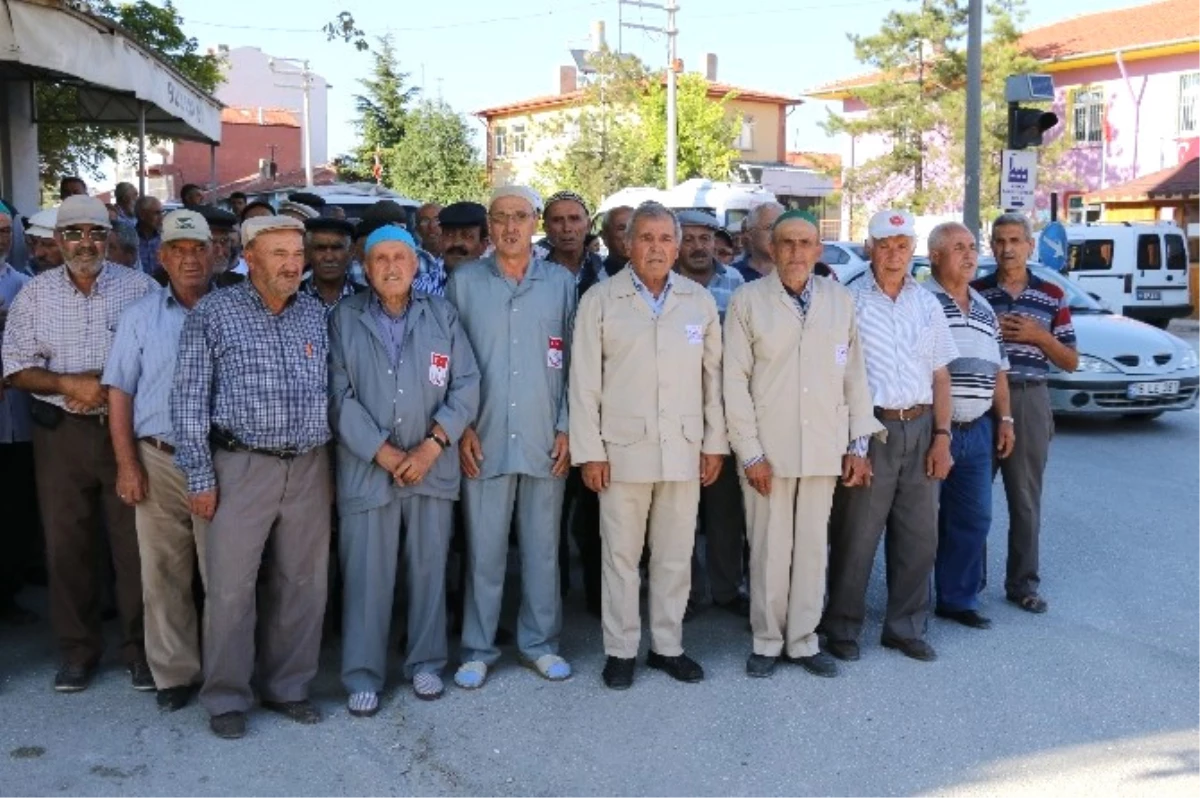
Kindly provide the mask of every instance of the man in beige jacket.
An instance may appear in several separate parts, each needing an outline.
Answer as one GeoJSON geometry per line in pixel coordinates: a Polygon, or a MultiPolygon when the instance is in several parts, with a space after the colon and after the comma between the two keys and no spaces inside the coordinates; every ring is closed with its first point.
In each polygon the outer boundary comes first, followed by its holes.
{"type": "Polygon", "coordinates": [[[582,467],[583,484],[600,494],[600,531],[602,546],[602,626],[607,660],[602,677],[612,690],[631,687],[641,633],[638,565],[645,544],[650,546],[649,599],[652,645],[646,664],[687,683],[703,680],[703,669],[682,651],[682,623],[690,588],[690,569],[700,488],[716,481],[727,447],[721,395],[721,333],[717,305],[708,290],[672,270],[680,244],[680,226],[671,210],[649,201],[633,211],[628,230],[630,265],[585,294],[577,312],[570,377],[570,433],[573,463],[582,467]]]}
{"type": "Polygon", "coordinates": [[[728,436],[741,468],[750,546],[751,623],[754,647],[746,665],[749,676],[770,677],[781,654],[819,676],[835,677],[838,667],[831,656],[819,650],[816,632],[825,593],[828,518],[838,475],[850,486],[870,481],[870,462],[848,451],[852,441],[883,430],[874,416],[851,296],[832,279],[811,275],[822,248],[817,228],[800,211],[788,211],[774,223],[769,244],[775,271],[735,292],[726,315],[723,379],[728,436]]]}

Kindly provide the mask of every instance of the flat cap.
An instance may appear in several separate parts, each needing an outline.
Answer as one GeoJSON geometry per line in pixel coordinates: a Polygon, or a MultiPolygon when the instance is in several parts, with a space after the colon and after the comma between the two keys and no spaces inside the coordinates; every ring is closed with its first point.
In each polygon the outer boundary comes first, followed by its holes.
{"type": "Polygon", "coordinates": [[[722,229],[717,218],[713,215],[704,211],[696,210],[685,210],[676,213],[676,215],[681,227],[686,226],[695,226],[707,228],[714,231],[722,229]]]}
{"type": "Polygon", "coordinates": [[[305,229],[309,232],[335,232],[350,237],[354,237],[355,233],[355,226],[350,222],[346,220],[327,217],[319,217],[317,218],[309,219],[304,222],[305,229]]]}
{"type": "Polygon", "coordinates": [[[487,224],[487,210],[483,205],[473,202],[457,202],[443,208],[438,215],[439,224],[443,227],[465,227],[487,224]]]}
{"type": "Polygon", "coordinates": [[[299,203],[315,209],[320,209],[326,205],[326,200],[322,197],[316,194],[309,192],[293,192],[288,195],[288,200],[295,203],[299,203]]]}
{"type": "Polygon", "coordinates": [[[215,228],[227,230],[234,228],[237,224],[237,216],[231,212],[225,210],[212,205],[197,206],[193,209],[201,215],[207,223],[210,228],[215,228]]]}
{"type": "Polygon", "coordinates": [[[294,214],[298,219],[305,220],[319,217],[319,211],[309,205],[289,200],[280,203],[279,214],[294,214]]]}
{"type": "Polygon", "coordinates": [[[376,202],[364,209],[361,216],[363,221],[391,223],[397,222],[407,224],[408,220],[408,214],[403,206],[393,200],[385,199],[376,202]]]}
{"type": "Polygon", "coordinates": [[[305,229],[303,223],[293,217],[282,215],[264,216],[253,217],[244,221],[241,226],[242,245],[248,246],[258,235],[269,232],[284,230],[290,230],[303,234],[305,229]]]}
{"type": "Polygon", "coordinates": [[[72,195],[63,200],[57,211],[56,227],[60,229],[74,225],[81,225],[85,224],[110,229],[111,225],[107,209],[103,203],[97,198],[85,195],[72,195]]]}

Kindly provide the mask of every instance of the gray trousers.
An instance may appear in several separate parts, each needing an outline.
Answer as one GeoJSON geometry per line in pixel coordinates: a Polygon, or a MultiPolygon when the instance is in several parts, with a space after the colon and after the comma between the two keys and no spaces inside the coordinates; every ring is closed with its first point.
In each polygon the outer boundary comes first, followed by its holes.
{"type": "Polygon", "coordinates": [[[253,703],[252,674],[261,699],[279,702],[305,700],[317,669],[327,589],[332,483],[327,447],[322,446],[289,461],[266,455],[218,450],[213,457],[219,492],[218,510],[209,526],[205,553],[207,579],[203,642],[204,681],[199,701],[211,715],[248,710],[253,703]],[[259,571],[265,568],[265,578],[259,591],[259,571]]]}
{"type": "Polygon", "coordinates": [[[882,421],[887,430],[887,444],[871,439],[869,455],[874,475],[870,486],[853,488],[837,487],[834,522],[831,526],[828,576],[828,600],[820,628],[833,640],[858,640],[865,615],[866,592],[881,534],[886,530],[885,554],[888,597],[883,633],[885,637],[910,639],[924,636],[930,600],[930,581],[938,544],[936,495],[937,483],[926,476],[926,457],[931,441],[933,415],[930,411],[912,421],[882,421]]]}
{"type": "Polygon", "coordinates": [[[467,538],[467,570],[461,657],[464,662],[476,660],[492,665],[501,655],[494,642],[500,615],[507,560],[509,532],[514,510],[521,567],[521,604],[518,617],[517,642],[520,653],[531,661],[547,654],[557,654],[562,621],[559,566],[560,522],[566,480],[525,475],[504,475],[486,479],[464,479],[462,489],[462,506],[467,538]]]}
{"type": "Polygon", "coordinates": [[[1014,381],[1010,384],[1011,404],[1014,421],[1015,444],[1012,454],[998,464],[1002,475],[1010,518],[1005,589],[1006,595],[1017,599],[1037,593],[1040,585],[1039,568],[1039,545],[1043,480],[1054,426],[1047,386],[1044,382],[1022,383],[1014,381]]]}
{"type": "Polygon", "coordinates": [[[691,600],[696,603],[702,600],[706,582],[712,601],[725,604],[738,598],[743,576],[743,553],[747,538],[746,518],[739,476],[741,471],[733,457],[725,457],[718,480],[708,487],[701,488],[699,514],[699,524],[705,538],[704,568],[700,567],[699,546],[693,550],[691,600]]]}
{"type": "Polygon", "coordinates": [[[405,584],[407,592],[407,645],[404,675],[409,680],[418,672],[440,673],[448,658],[445,593],[446,565],[452,531],[453,501],[425,496],[411,496],[395,499],[381,508],[340,516],[339,549],[343,578],[343,641],[342,680],[347,692],[381,692],[385,684],[389,636],[401,538],[404,542],[405,584]]]}

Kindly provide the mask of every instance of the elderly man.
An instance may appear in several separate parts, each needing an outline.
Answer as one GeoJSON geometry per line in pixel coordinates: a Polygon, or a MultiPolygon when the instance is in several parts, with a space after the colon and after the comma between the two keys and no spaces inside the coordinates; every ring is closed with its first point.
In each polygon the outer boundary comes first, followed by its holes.
{"type": "Polygon", "coordinates": [[[586,239],[590,222],[590,215],[585,201],[577,194],[567,191],[561,191],[546,199],[543,219],[549,250],[544,260],[561,265],[571,273],[579,290],[580,295],[593,285],[609,278],[600,257],[587,249],[586,239]]]}
{"type": "Polygon", "coordinates": [[[977,245],[973,233],[959,222],[947,222],[934,227],[927,241],[933,277],[925,283],[941,303],[960,356],[949,364],[953,408],[951,452],[954,464],[941,487],[938,520],[938,547],[935,567],[936,615],[973,628],[988,629],[992,622],[978,612],[978,594],[982,590],[985,571],[986,542],[992,514],[993,455],[1002,460],[1012,452],[1014,436],[1006,371],[1009,367],[996,317],[988,303],[969,285],[977,270],[977,245]]]}
{"type": "Polygon", "coordinates": [[[320,722],[320,713],[308,699],[309,686],[316,673],[326,595],[330,526],[331,482],[327,401],[327,330],[321,302],[298,291],[304,263],[303,224],[283,215],[250,218],[242,227],[250,273],[248,281],[212,294],[196,305],[183,324],[170,406],[178,466],[186,476],[191,513],[210,521],[205,553],[207,586],[203,636],[204,681],[199,700],[210,715],[210,729],[221,738],[242,737],[253,695],[249,681],[254,674],[262,706],[303,724],[320,722]],[[261,603],[255,600],[262,570],[261,603]]]}
{"type": "Polygon", "coordinates": [[[177,210],[164,217],[160,259],[170,279],[167,287],[144,296],[122,315],[101,383],[109,390],[110,419],[109,430],[117,463],[117,494],[135,513],[144,598],[146,656],[158,690],[157,703],[162,711],[175,711],[185,706],[201,679],[200,642],[193,583],[197,562],[202,580],[205,575],[204,549],[207,520],[192,514],[185,477],[174,463],[175,443],[169,405],[179,340],[185,318],[210,288],[212,268],[210,230],[202,215],[192,210],[177,210]]]}
{"type": "Polygon", "coordinates": [[[770,677],[781,655],[819,676],[836,676],[836,662],[819,648],[816,631],[825,595],[828,521],[838,476],[849,486],[863,484],[870,470],[865,458],[846,451],[853,440],[874,434],[884,429],[874,416],[852,296],[837,284],[812,272],[822,247],[816,227],[798,211],[788,211],[776,220],[770,244],[775,271],[734,295],[726,318],[723,378],[728,436],[743,474],[742,483],[750,532],[751,625],[755,641],[746,666],[749,676],[770,677]],[[781,408],[780,397],[790,397],[781,408]]]}
{"type": "Polygon", "coordinates": [[[753,282],[774,270],[770,249],[771,231],[775,222],[786,209],[778,202],[766,202],[752,208],[742,221],[741,235],[744,246],[744,255],[733,262],[733,266],[742,276],[745,282],[753,282]]]}
{"type": "Polygon", "coordinates": [[[1011,457],[1000,461],[1010,518],[1005,592],[1008,600],[1029,613],[1045,613],[1049,604],[1040,596],[1039,551],[1042,485],[1053,431],[1053,422],[1046,383],[1050,364],[1067,373],[1076,370],[1079,360],[1068,301],[1060,288],[1035,276],[1026,266],[1035,245],[1029,219],[1020,213],[1002,214],[992,225],[991,246],[997,261],[997,272],[973,284],[997,314],[1010,365],[1009,382],[1016,440],[1011,457]]]}
{"type": "Polygon", "coordinates": [[[471,348],[453,306],[441,298],[411,291],[418,263],[416,242],[404,229],[386,225],[367,237],[365,267],[372,291],[342,301],[331,317],[330,415],[337,446],[338,503],[341,520],[339,546],[344,578],[342,678],[352,716],[375,715],[385,680],[393,593],[402,531],[408,602],[407,653],[404,671],[419,698],[432,699],[442,695],[440,673],[447,661],[445,579],[454,505],[459,493],[458,440],[478,410],[479,374],[471,348]]]}
{"type": "Polygon", "coordinates": [[[552,682],[569,678],[572,668],[558,653],[562,614],[558,564],[561,513],[566,475],[569,469],[567,376],[576,287],[570,273],[533,256],[531,242],[537,223],[538,196],[527,187],[507,186],[494,190],[489,209],[490,237],[497,249],[492,256],[458,267],[450,276],[445,295],[454,304],[481,368],[481,388],[478,421],[462,435],[460,458],[464,476],[462,507],[466,529],[467,565],[461,665],[454,678],[459,687],[481,688],[500,654],[495,642],[506,570],[509,533],[514,517],[520,555],[522,596],[516,636],[521,662],[552,682]]]}
{"type": "Polygon", "coordinates": [[[134,268],[141,271],[139,260],[140,243],[136,232],[133,226],[123,224],[117,221],[110,230],[107,245],[107,253],[109,261],[129,268],[134,268]]]}
{"type": "Polygon", "coordinates": [[[610,689],[630,688],[641,635],[639,562],[644,546],[650,546],[649,599],[652,647],[646,664],[686,683],[703,680],[703,669],[682,650],[682,626],[690,585],[690,569],[700,488],[715,483],[727,450],[721,393],[721,328],[715,299],[702,286],[673,271],[682,234],[673,212],[658,203],[645,202],[633,212],[628,233],[630,267],[583,296],[576,324],[570,385],[572,460],[582,467],[585,486],[600,494],[600,533],[602,541],[602,619],[606,663],[602,677],[610,689]]]}
{"type": "Polygon", "coordinates": [[[417,237],[422,248],[434,257],[440,259],[443,255],[443,244],[439,218],[443,206],[433,201],[422,205],[417,211],[416,218],[417,237]]]}
{"type": "Polygon", "coordinates": [[[426,271],[418,274],[413,289],[437,296],[443,296],[449,273],[462,264],[481,258],[486,251],[489,243],[487,216],[487,210],[482,204],[471,202],[457,202],[444,208],[437,214],[442,252],[442,269],[426,271]]]}
{"type": "Polygon", "coordinates": [[[940,303],[909,274],[915,237],[913,216],[901,210],[883,210],[871,217],[868,227],[871,268],[848,286],[854,299],[875,415],[884,424],[886,436],[869,440],[856,438],[851,450],[856,456],[869,455],[869,478],[841,488],[831,529],[827,603],[821,626],[827,637],[827,650],[837,658],[850,662],[859,658],[858,638],[864,623],[866,591],[880,537],[886,526],[887,606],[881,644],[919,661],[936,660],[936,651],[923,639],[929,610],[929,583],[937,548],[936,482],[946,478],[953,461],[950,454],[952,401],[948,364],[959,356],[940,303]]]}
{"type": "Polygon", "coordinates": [[[135,227],[139,241],[139,261],[144,272],[149,275],[153,274],[162,266],[156,257],[161,243],[161,238],[163,211],[161,202],[153,196],[142,196],[135,201],[135,211],[137,222],[135,227]]]}
{"type": "Polygon", "coordinates": [[[725,228],[720,228],[715,232],[714,255],[717,262],[725,266],[730,266],[733,262],[735,258],[735,254],[734,241],[732,236],[725,228]]]}
{"type": "Polygon", "coordinates": [[[180,190],[180,199],[184,207],[190,209],[194,209],[202,204],[204,199],[204,190],[197,184],[187,183],[180,190]]]}
{"type": "Polygon", "coordinates": [[[626,236],[630,217],[634,209],[629,206],[617,206],[606,212],[602,222],[600,234],[608,253],[603,262],[605,273],[611,277],[621,270],[628,263],[628,248],[626,242],[626,236]]]}
{"type": "Polygon", "coordinates": [[[212,276],[214,287],[222,288],[242,282],[246,278],[233,270],[236,260],[235,254],[238,240],[237,217],[231,212],[209,205],[204,205],[196,209],[203,217],[209,226],[211,237],[212,276]]]}
{"type": "Polygon", "coordinates": [[[36,213],[29,217],[25,226],[26,248],[28,255],[28,273],[32,276],[63,265],[63,256],[55,237],[55,228],[58,208],[50,208],[36,213]]]}
{"type": "MultiPolygon", "coordinates": [[[[700,528],[706,540],[705,560],[708,588],[714,605],[740,616],[749,617],[749,600],[741,593],[743,548],[746,538],[745,518],[737,468],[730,457],[725,459],[718,481],[700,491],[700,528]]],[[[722,322],[733,292],[745,282],[738,272],[716,262],[714,248],[716,231],[720,229],[719,221],[706,211],[682,211],[678,216],[682,231],[682,241],[675,270],[707,288],[716,302],[722,322]]],[[[689,601],[688,618],[701,609],[706,573],[699,566],[699,557],[694,557],[692,596],[689,601]]]]}
{"type": "Polygon", "coordinates": [[[354,295],[365,290],[364,286],[351,280],[348,275],[352,247],[353,225],[347,221],[328,218],[316,218],[305,221],[306,237],[306,262],[312,272],[301,283],[301,291],[320,300],[328,313],[344,298],[354,295]]]}
{"type": "Polygon", "coordinates": [[[119,182],[114,189],[114,198],[118,213],[118,221],[131,227],[136,226],[137,220],[135,209],[135,203],[139,196],[139,192],[133,184],[126,182],[119,182]]]}
{"type": "Polygon", "coordinates": [[[100,380],[120,313],[157,286],[147,275],[105,262],[104,249],[110,225],[106,209],[99,200],[81,195],[66,198],[58,209],[56,239],[65,259],[65,267],[48,270],[29,281],[13,302],[4,332],[3,369],[8,385],[33,393],[33,440],[38,494],[47,546],[51,619],[64,660],[55,680],[55,689],[66,693],[87,689],[103,651],[100,605],[98,527],[105,527],[116,578],[116,600],[121,622],[121,653],[136,689],[154,690],[154,682],[144,659],[142,596],[138,550],[133,510],[120,501],[116,488],[118,470],[107,428],[108,395],[100,380]]]}

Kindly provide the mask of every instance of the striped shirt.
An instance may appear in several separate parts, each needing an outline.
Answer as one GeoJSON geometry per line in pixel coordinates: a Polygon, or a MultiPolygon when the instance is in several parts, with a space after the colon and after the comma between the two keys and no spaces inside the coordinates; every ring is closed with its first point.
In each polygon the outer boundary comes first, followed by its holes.
{"type": "MultiPolygon", "coordinates": [[[[105,261],[89,294],[83,294],[72,281],[65,265],[41,273],[30,280],[15,298],[7,319],[3,345],[3,368],[5,377],[29,368],[39,368],[60,374],[99,374],[103,372],[122,313],[146,294],[159,289],[158,284],[146,274],[105,261]]],[[[45,401],[66,410],[66,398],[57,394],[40,397],[45,401]]],[[[99,414],[106,411],[99,409],[90,414],[99,414]]]]}
{"type": "Polygon", "coordinates": [[[217,487],[208,438],[214,426],[223,429],[244,445],[270,449],[294,449],[302,453],[325,443],[330,437],[327,408],[328,338],[324,308],[319,301],[298,292],[278,315],[270,312],[250,280],[205,296],[183,323],[170,403],[171,420],[176,440],[176,465],[186,474],[189,493],[202,493],[217,487]]]}
{"type": "MultiPolygon", "coordinates": [[[[998,316],[1011,313],[1032,318],[1049,330],[1061,344],[1076,349],[1076,337],[1066,295],[1058,286],[1035,275],[1032,271],[1028,271],[1028,283],[1016,299],[1000,286],[998,272],[975,281],[972,285],[990,305],[998,316]]],[[[1042,381],[1047,379],[1050,363],[1044,351],[1036,345],[1023,343],[1005,342],[1006,353],[1011,364],[1010,379],[1015,382],[1042,381]]]]}
{"type": "Polygon", "coordinates": [[[133,426],[135,438],[154,437],[174,444],[169,407],[180,334],[189,309],[179,303],[169,286],[150,293],[129,307],[121,318],[111,352],[101,381],[104,385],[114,387],[133,397],[133,426]]]}
{"type": "Polygon", "coordinates": [[[867,377],[875,406],[890,409],[902,409],[921,404],[933,404],[932,378],[935,371],[946,366],[959,355],[940,302],[907,273],[899,295],[894,301],[880,289],[871,269],[846,285],[855,302],[858,325],[866,363],[867,377]]]}
{"type": "Polygon", "coordinates": [[[962,423],[974,421],[989,411],[992,403],[998,372],[1008,370],[1009,364],[1005,352],[997,318],[990,306],[975,290],[968,287],[969,306],[966,314],[956,301],[932,277],[924,284],[940,302],[960,355],[947,366],[951,377],[953,404],[952,421],[962,423]]]}
{"type": "Polygon", "coordinates": [[[737,288],[744,284],[745,280],[739,272],[732,268],[716,263],[714,272],[706,287],[713,297],[717,305],[720,319],[723,324],[727,309],[733,293],[737,288]]]}

